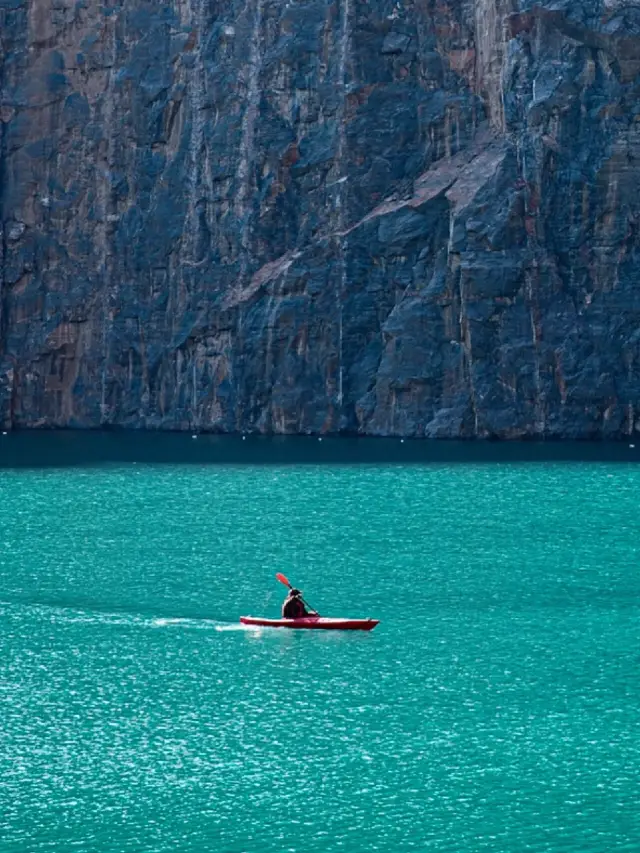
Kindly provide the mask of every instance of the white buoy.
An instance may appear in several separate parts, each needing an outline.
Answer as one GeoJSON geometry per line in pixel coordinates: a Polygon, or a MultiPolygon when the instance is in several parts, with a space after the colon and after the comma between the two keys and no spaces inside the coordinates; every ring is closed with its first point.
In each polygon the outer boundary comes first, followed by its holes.
{"type": "Polygon", "coordinates": [[[197,435],[195,434],[193,434],[192,437],[192,439],[197,439],[197,435]]]}

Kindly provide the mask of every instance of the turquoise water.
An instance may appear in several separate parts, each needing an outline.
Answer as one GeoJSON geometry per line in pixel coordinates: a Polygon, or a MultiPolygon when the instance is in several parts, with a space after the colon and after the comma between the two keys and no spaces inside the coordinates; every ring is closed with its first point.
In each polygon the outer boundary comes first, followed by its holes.
{"type": "Polygon", "coordinates": [[[619,463],[480,463],[424,465],[179,465],[136,464],[0,471],[0,853],[79,850],[100,853],[343,851],[637,851],[640,847],[639,467],[619,463]],[[284,592],[273,577],[284,570],[323,615],[375,616],[383,621],[371,635],[241,630],[240,614],[276,615],[284,592]]]}

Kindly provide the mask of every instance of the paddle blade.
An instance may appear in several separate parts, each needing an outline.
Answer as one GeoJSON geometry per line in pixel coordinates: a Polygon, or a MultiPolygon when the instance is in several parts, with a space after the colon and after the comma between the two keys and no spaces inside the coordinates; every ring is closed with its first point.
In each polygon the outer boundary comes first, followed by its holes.
{"type": "Polygon", "coordinates": [[[281,573],[277,573],[276,576],[277,580],[281,583],[291,589],[291,585],[289,581],[285,575],[281,573]]]}

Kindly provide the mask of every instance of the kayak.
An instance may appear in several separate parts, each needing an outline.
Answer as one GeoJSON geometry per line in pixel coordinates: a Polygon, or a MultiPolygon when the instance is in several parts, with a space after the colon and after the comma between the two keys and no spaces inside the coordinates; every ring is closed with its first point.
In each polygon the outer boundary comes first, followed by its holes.
{"type": "Polygon", "coordinates": [[[240,616],[241,624],[266,627],[297,629],[350,630],[357,630],[370,631],[378,624],[380,620],[370,619],[346,619],[317,617],[313,616],[294,619],[281,618],[274,619],[245,616],[240,616]]]}

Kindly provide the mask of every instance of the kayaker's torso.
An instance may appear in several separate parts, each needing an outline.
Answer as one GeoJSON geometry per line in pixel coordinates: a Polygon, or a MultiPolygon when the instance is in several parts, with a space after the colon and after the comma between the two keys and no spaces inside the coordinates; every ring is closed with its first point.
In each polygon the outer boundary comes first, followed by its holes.
{"type": "Polygon", "coordinates": [[[305,606],[299,598],[295,596],[289,596],[282,605],[282,617],[296,619],[304,617],[307,613],[305,606]]]}

